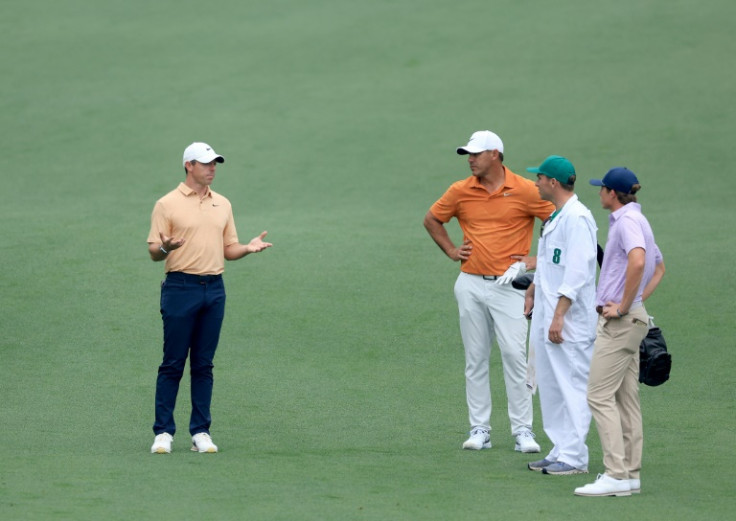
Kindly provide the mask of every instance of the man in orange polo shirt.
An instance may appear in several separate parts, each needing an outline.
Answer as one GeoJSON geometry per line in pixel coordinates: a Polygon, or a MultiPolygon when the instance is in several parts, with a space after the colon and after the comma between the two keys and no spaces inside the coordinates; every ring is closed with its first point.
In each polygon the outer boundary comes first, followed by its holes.
{"type": "Polygon", "coordinates": [[[154,442],[151,448],[151,453],[170,454],[175,431],[174,410],[180,382],[188,356],[190,361],[192,409],[188,429],[192,437],[192,452],[215,453],[218,449],[210,437],[210,407],[213,384],[213,362],[224,315],[226,295],[222,277],[225,260],[237,260],[251,253],[260,252],[273,245],[264,241],[265,231],[245,245],[239,243],[229,200],[210,189],[218,163],[224,163],[224,158],[205,143],[194,142],[184,150],[183,161],[186,176],[179,186],[156,202],[151,219],[151,226],[147,241],[150,256],[153,261],[165,261],[166,277],[161,287],[161,311],[164,332],[163,361],[158,370],[155,404],[154,442]]]}
{"type": "Polygon", "coordinates": [[[459,310],[461,334],[465,350],[466,393],[471,430],[462,448],[478,450],[491,447],[490,434],[491,401],[489,366],[491,346],[495,337],[501,351],[512,436],[516,439],[515,450],[528,453],[541,451],[532,431],[532,395],[526,386],[527,361],[526,356],[527,320],[523,314],[525,293],[512,287],[511,282],[515,277],[534,267],[535,258],[529,257],[535,217],[543,221],[554,212],[554,205],[541,199],[533,182],[515,174],[503,165],[503,143],[495,133],[486,130],[473,133],[467,146],[457,148],[458,155],[467,155],[472,176],[451,185],[442,197],[434,203],[424,218],[424,225],[431,237],[451,260],[461,262],[461,271],[454,288],[459,310]],[[464,235],[461,246],[454,244],[444,226],[453,216],[457,219],[464,235]],[[514,262],[513,256],[523,259],[514,262]]]}

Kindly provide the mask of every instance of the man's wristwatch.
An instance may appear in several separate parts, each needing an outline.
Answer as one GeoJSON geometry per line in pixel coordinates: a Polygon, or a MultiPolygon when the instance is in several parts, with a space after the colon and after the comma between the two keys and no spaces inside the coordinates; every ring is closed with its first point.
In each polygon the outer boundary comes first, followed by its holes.
{"type": "Polygon", "coordinates": [[[163,248],[163,245],[159,245],[161,246],[159,247],[160,251],[166,255],[168,255],[168,251],[163,248]]]}

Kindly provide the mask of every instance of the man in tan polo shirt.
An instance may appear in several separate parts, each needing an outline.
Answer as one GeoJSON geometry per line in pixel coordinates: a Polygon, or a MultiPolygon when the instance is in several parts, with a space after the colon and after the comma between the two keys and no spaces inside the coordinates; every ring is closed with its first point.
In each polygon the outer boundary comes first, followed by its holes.
{"type": "Polygon", "coordinates": [[[461,334],[465,350],[466,393],[470,425],[470,436],[463,444],[464,449],[482,450],[491,447],[490,434],[491,401],[489,366],[491,346],[495,337],[501,352],[508,402],[508,413],[517,452],[532,453],[541,451],[532,431],[532,396],[526,385],[527,361],[526,356],[527,320],[524,315],[524,292],[512,287],[511,281],[528,268],[532,270],[537,259],[529,257],[535,218],[544,220],[555,210],[554,205],[541,199],[533,182],[515,174],[503,165],[503,143],[495,133],[486,130],[473,133],[467,146],[457,148],[458,155],[467,155],[472,175],[451,185],[441,198],[435,202],[425,216],[424,225],[431,237],[451,260],[461,262],[460,273],[454,288],[459,310],[461,334]],[[459,247],[452,242],[444,225],[453,218],[457,219],[465,237],[459,247]]]}
{"type": "Polygon", "coordinates": [[[209,434],[211,421],[210,410],[213,382],[213,361],[224,316],[226,295],[222,276],[225,260],[237,260],[251,253],[260,252],[273,245],[264,241],[265,231],[246,244],[239,243],[229,200],[210,189],[218,163],[224,163],[224,158],[205,143],[194,142],[184,150],[183,161],[186,176],[184,182],[156,202],[152,213],[150,230],[147,241],[150,256],[153,261],[165,261],[166,277],[161,287],[161,310],[164,334],[163,361],[158,370],[155,404],[154,442],[151,448],[151,453],[170,454],[175,431],[174,410],[180,382],[188,356],[190,361],[192,407],[189,428],[192,439],[192,450],[202,453],[214,453],[218,451],[209,434]]]}

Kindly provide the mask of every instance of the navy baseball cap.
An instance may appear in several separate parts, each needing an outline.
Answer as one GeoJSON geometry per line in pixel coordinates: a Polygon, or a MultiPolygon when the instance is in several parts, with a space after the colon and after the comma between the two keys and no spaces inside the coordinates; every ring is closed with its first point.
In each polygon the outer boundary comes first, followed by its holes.
{"type": "Polygon", "coordinates": [[[602,180],[592,179],[589,181],[591,185],[598,186],[604,186],[607,188],[626,194],[630,193],[634,184],[640,184],[635,174],[625,167],[616,167],[609,170],[605,175],[602,180]]]}

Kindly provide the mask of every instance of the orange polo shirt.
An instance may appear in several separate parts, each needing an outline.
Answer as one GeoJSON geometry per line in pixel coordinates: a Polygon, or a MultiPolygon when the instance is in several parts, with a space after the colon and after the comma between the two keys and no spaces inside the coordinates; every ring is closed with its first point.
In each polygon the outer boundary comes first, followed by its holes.
{"type": "Polygon", "coordinates": [[[506,175],[504,185],[491,195],[474,175],[452,184],[442,197],[431,206],[430,211],[440,222],[447,223],[453,216],[457,219],[466,239],[470,240],[473,246],[472,252],[469,258],[461,263],[461,271],[478,275],[502,275],[514,261],[509,256],[514,255],[528,255],[531,248],[535,217],[544,220],[552,214],[555,208],[552,203],[542,200],[533,181],[522,177],[504,167],[506,175]]]}
{"type": "Polygon", "coordinates": [[[151,218],[151,228],[147,239],[148,244],[161,242],[159,233],[178,239],[186,239],[181,247],[170,252],[165,261],[165,273],[179,271],[199,275],[216,275],[224,272],[224,247],[238,242],[238,238],[232,212],[231,204],[227,198],[210,190],[201,200],[195,191],[182,182],[179,186],[158,200],[154,207],[151,218]]]}

